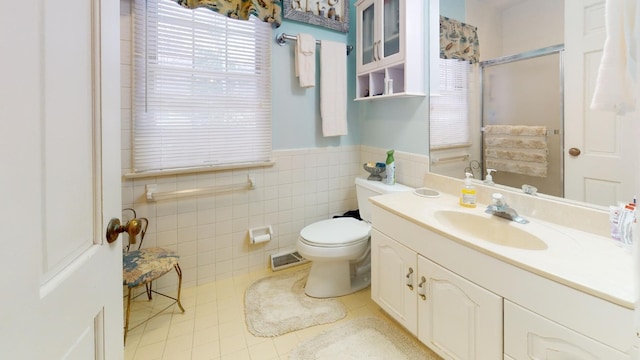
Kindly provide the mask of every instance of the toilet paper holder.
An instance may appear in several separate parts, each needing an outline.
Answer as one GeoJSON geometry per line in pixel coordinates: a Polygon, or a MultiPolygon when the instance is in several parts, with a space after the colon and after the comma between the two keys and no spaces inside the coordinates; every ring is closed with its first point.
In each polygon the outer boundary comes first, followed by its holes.
{"type": "Polygon", "coordinates": [[[272,232],[272,228],[269,224],[268,226],[258,227],[249,229],[249,242],[252,244],[261,243],[266,242],[271,240],[273,231],[272,232]]]}

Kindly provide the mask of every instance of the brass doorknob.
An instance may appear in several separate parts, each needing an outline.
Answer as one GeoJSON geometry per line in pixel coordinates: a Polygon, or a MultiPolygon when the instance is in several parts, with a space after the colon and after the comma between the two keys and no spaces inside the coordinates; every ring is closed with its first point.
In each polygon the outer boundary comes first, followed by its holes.
{"type": "Polygon", "coordinates": [[[568,152],[569,152],[569,155],[574,156],[579,156],[581,154],[581,150],[577,148],[570,148],[568,152]]]}
{"type": "Polygon", "coordinates": [[[116,218],[112,218],[109,222],[107,227],[106,236],[108,243],[112,243],[118,238],[119,234],[126,231],[130,236],[134,236],[140,233],[142,226],[141,222],[136,218],[130,220],[122,227],[120,220],[116,218]]]}

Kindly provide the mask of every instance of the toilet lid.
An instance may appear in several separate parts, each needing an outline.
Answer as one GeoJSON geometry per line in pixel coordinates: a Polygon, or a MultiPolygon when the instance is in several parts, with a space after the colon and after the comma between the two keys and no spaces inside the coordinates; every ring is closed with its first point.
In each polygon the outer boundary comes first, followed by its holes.
{"type": "Polygon", "coordinates": [[[301,240],[312,245],[327,247],[342,246],[366,240],[369,238],[371,226],[367,222],[348,217],[344,217],[320,221],[309,225],[302,229],[300,233],[301,240]]]}

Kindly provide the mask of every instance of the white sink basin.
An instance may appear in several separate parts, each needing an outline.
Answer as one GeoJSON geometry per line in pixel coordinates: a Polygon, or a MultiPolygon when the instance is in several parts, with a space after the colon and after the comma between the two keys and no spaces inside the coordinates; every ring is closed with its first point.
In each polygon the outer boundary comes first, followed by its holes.
{"type": "Polygon", "coordinates": [[[435,218],[443,225],[450,228],[452,234],[459,233],[466,236],[476,238],[499,245],[509,247],[530,250],[544,250],[548,248],[547,244],[538,237],[520,228],[528,226],[527,224],[520,224],[504,219],[489,215],[485,216],[463,212],[447,210],[441,210],[434,213],[435,218]]]}

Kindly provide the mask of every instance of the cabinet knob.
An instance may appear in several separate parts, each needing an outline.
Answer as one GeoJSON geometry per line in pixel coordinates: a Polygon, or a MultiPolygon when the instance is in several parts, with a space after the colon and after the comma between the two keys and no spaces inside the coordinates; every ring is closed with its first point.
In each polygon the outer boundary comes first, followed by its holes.
{"type": "Polygon", "coordinates": [[[406,276],[406,283],[407,287],[411,290],[413,290],[413,269],[410,267],[408,272],[406,276]]]}
{"type": "Polygon", "coordinates": [[[426,300],[426,285],[425,287],[426,282],[426,278],[423,276],[422,276],[419,285],[418,283],[418,288],[417,292],[420,296],[422,300],[426,300]]]}

